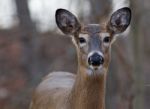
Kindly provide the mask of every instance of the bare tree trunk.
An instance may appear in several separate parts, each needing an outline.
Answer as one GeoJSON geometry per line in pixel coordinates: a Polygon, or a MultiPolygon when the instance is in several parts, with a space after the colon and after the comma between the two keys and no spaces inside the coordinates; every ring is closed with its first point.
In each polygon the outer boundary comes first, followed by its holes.
{"type": "MultiPolygon", "coordinates": [[[[28,75],[27,75],[30,80],[34,80],[34,78],[33,78],[36,72],[37,73],[38,73],[39,69],[40,69],[38,61],[39,53],[39,51],[38,53],[40,43],[39,42],[38,31],[37,33],[36,28],[30,16],[30,13],[28,7],[28,0],[15,0],[16,2],[17,12],[20,23],[20,25],[21,37],[20,37],[23,49],[22,54],[22,56],[21,63],[24,70],[28,75]]],[[[35,75],[37,76],[39,75],[35,75]]]]}
{"type": "MultiPolygon", "coordinates": [[[[145,71],[150,69],[146,69],[146,67],[144,71],[144,67],[148,66],[146,64],[149,58],[150,57],[143,56],[146,54],[144,53],[146,49],[150,49],[150,47],[146,45],[149,45],[149,35],[150,33],[148,27],[149,29],[149,25],[148,25],[150,22],[148,18],[149,15],[150,17],[150,14],[149,14],[145,12],[150,12],[147,10],[150,10],[149,4],[149,0],[139,1],[141,0],[135,0],[137,1],[131,0],[133,13],[133,25],[132,29],[133,43],[134,59],[134,70],[135,88],[135,98],[136,96],[134,103],[134,109],[147,109],[145,108],[144,107],[144,89],[145,91],[144,82],[144,76],[143,76],[145,71]],[[144,33],[148,33],[149,34],[144,34],[144,33]]],[[[148,109],[150,107],[146,108],[148,109]]]]}
{"type": "Polygon", "coordinates": [[[117,63],[117,67],[118,71],[116,75],[117,75],[118,80],[119,84],[118,82],[118,88],[119,102],[117,107],[120,109],[133,109],[134,99],[135,99],[134,90],[134,85],[133,72],[133,70],[134,72],[133,67],[131,59],[132,54],[131,52],[130,54],[128,49],[132,49],[130,45],[130,48],[127,48],[127,46],[132,42],[130,41],[129,40],[130,39],[132,38],[129,35],[128,39],[128,41],[126,40],[127,41],[122,40],[118,41],[121,43],[117,43],[115,46],[115,54],[116,52],[115,56],[117,57],[117,60],[113,60],[119,62],[117,63]],[[121,44],[121,48],[120,46],[121,44]]]}

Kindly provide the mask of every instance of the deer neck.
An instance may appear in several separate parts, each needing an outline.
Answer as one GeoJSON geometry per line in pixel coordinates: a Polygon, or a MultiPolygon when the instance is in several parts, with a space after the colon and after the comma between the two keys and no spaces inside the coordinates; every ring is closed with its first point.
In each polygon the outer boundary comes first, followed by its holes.
{"type": "Polygon", "coordinates": [[[71,107],[70,109],[74,108],[75,109],[105,109],[105,86],[106,76],[105,74],[107,73],[104,73],[100,75],[94,75],[88,76],[87,74],[89,73],[87,68],[86,68],[81,65],[79,65],[78,70],[78,71],[75,83],[71,93],[71,107]]]}

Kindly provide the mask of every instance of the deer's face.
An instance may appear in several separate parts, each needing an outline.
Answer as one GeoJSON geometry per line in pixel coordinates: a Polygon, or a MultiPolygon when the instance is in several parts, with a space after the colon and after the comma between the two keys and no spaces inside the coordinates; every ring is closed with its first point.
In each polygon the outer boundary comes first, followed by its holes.
{"type": "Polygon", "coordinates": [[[79,52],[80,63],[87,68],[94,70],[99,70],[108,66],[109,61],[109,57],[111,42],[111,34],[107,31],[105,27],[103,27],[98,24],[90,24],[81,28],[81,30],[78,36],[74,41],[79,52]]]}
{"type": "Polygon", "coordinates": [[[130,23],[131,17],[131,12],[129,8],[125,7],[125,8],[120,9],[113,13],[110,19],[106,24],[106,25],[95,24],[81,25],[77,19],[73,14],[66,10],[62,9],[58,9],[56,12],[56,22],[58,26],[63,33],[70,35],[72,35],[72,38],[74,43],[76,47],[78,52],[78,56],[80,64],[86,68],[92,71],[104,72],[108,67],[110,58],[110,51],[111,45],[115,36],[113,35],[120,33],[121,33],[126,30],[126,29],[130,23]]]}

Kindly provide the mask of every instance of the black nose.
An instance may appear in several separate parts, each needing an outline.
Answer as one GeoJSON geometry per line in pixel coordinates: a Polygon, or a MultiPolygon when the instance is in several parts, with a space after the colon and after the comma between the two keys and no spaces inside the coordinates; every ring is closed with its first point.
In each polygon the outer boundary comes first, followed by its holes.
{"type": "Polygon", "coordinates": [[[96,53],[95,53],[89,57],[88,61],[89,65],[95,66],[99,66],[104,63],[104,59],[100,54],[96,53]]]}

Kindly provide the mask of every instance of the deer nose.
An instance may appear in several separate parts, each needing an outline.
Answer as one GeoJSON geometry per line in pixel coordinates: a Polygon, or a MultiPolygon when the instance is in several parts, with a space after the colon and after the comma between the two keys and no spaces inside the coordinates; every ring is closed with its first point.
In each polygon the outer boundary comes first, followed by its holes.
{"type": "Polygon", "coordinates": [[[90,56],[89,56],[88,60],[88,64],[94,66],[99,66],[103,64],[104,62],[104,60],[103,56],[96,52],[97,53],[94,53],[90,56]]]}

